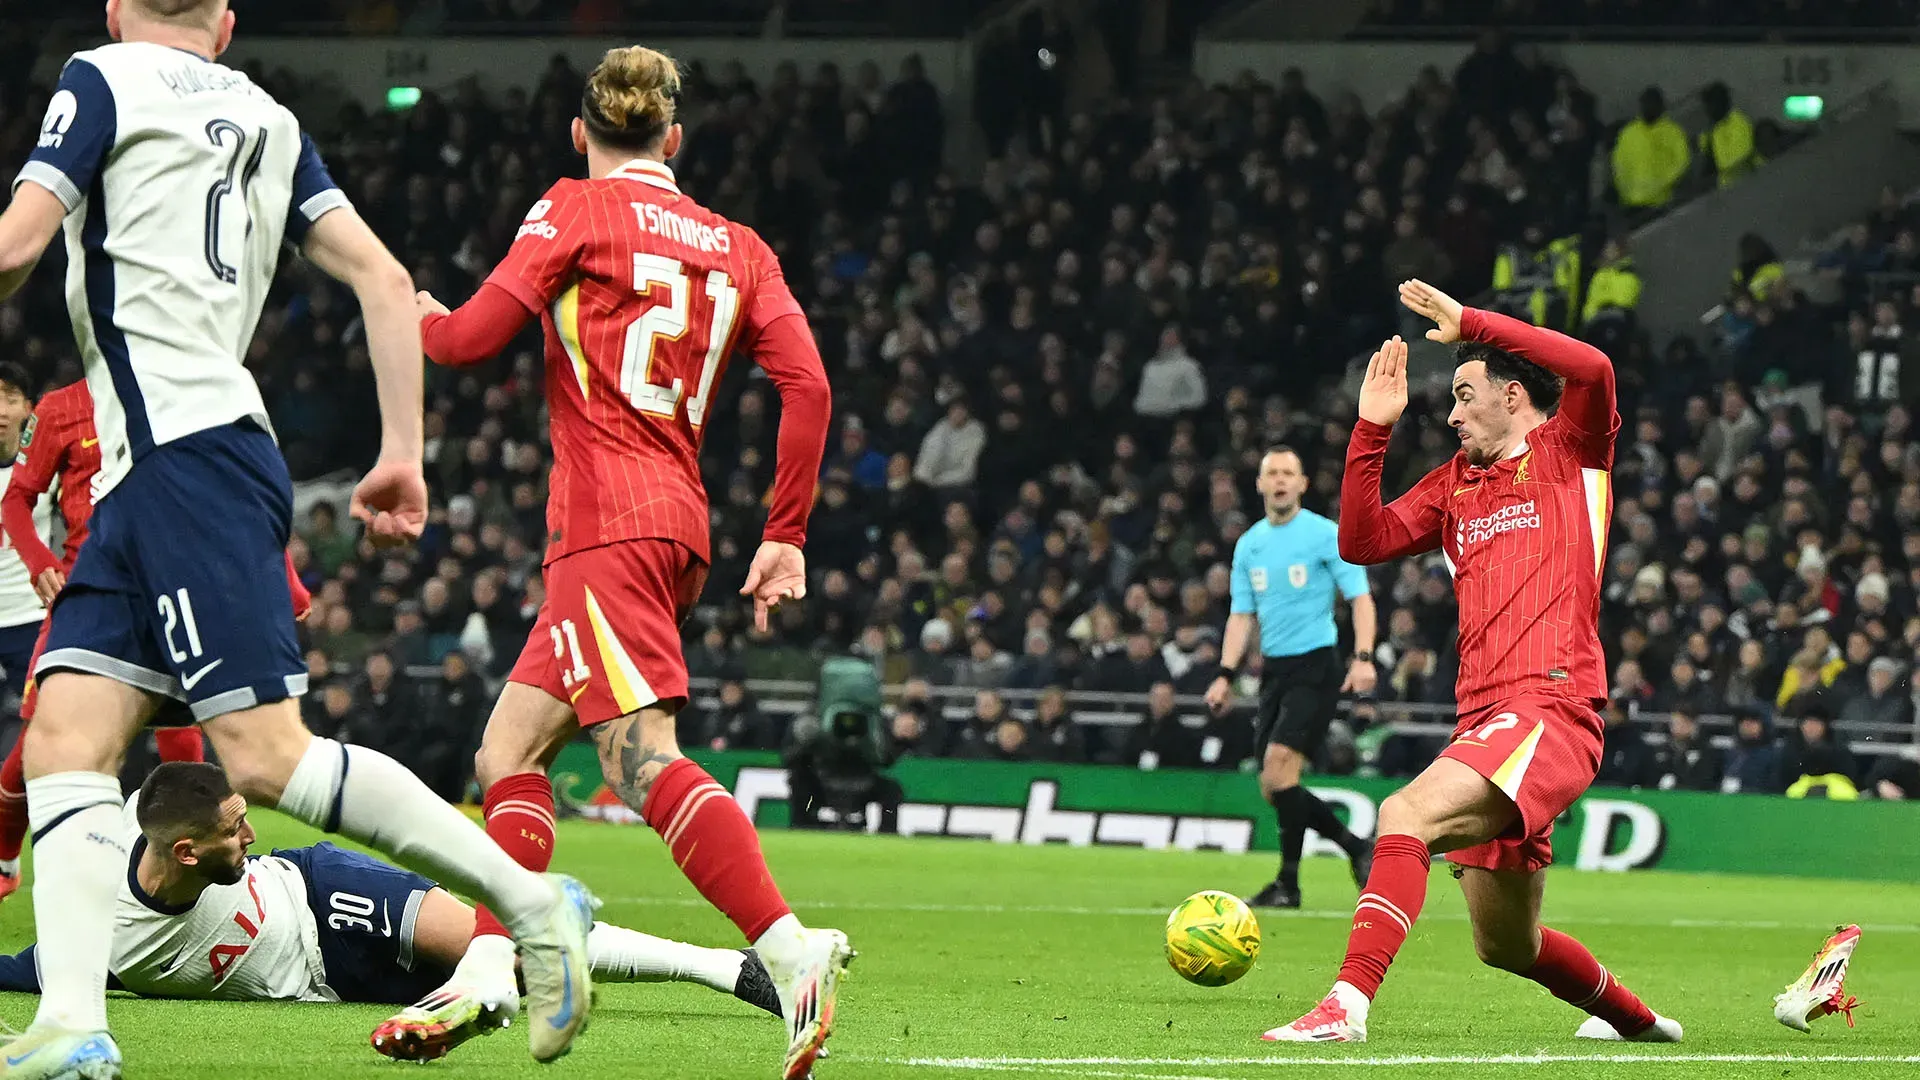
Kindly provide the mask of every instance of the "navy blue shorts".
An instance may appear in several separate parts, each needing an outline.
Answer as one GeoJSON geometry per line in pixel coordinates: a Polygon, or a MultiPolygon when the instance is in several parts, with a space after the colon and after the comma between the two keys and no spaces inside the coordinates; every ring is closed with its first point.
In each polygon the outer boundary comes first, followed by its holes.
{"type": "Polygon", "coordinates": [[[16,626],[0,628],[0,667],[4,667],[4,686],[16,696],[24,694],[34,647],[37,642],[41,623],[35,622],[16,626]]]}
{"type": "Polygon", "coordinates": [[[86,544],[53,610],[48,642],[35,674],[67,670],[103,675],[154,694],[188,703],[198,722],[305,693],[307,672],[298,645],[283,556],[291,525],[292,483],[273,437],[248,420],[195,433],[155,448],[95,507],[86,544]]]}
{"type": "Polygon", "coordinates": [[[425,895],[436,887],[433,881],[365,855],[324,842],[310,847],[274,850],[272,854],[297,866],[306,882],[310,907],[317,924],[326,982],[344,1002],[412,1004],[439,987],[451,973],[451,969],[417,960],[414,951],[414,929],[425,895]]]}

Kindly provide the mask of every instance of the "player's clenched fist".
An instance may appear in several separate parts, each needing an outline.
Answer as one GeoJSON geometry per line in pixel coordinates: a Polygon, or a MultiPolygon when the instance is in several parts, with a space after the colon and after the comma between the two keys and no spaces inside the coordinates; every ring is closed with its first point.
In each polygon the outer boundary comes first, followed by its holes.
{"type": "Polygon", "coordinates": [[[1388,427],[1398,421],[1408,402],[1407,364],[1408,345],[1396,335],[1384,343],[1370,358],[1359,396],[1358,413],[1362,420],[1388,427]]]}
{"type": "Polygon", "coordinates": [[[377,463],[353,492],[350,507],[352,516],[365,524],[368,537],[378,548],[410,543],[422,534],[427,516],[427,492],[420,462],[416,461],[384,461],[377,463]]]}

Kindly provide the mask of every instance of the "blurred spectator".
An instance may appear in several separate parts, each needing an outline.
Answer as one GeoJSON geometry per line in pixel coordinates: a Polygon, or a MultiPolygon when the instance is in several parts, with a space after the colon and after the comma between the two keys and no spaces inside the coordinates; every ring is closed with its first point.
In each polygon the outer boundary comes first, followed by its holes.
{"type": "Polygon", "coordinates": [[[1650,756],[1645,785],[1663,790],[1717,791],[1722,787],[1723,756],[1700,732],[1695,716],[1690,711],[1675,709],[1669,715],[1667,743],[1655,749],[1650,756]]]}
{"type": "Polygon", "coordinates": [[[1882,755],[1867,779],[1866,790],[1876,797],[1889,800],[1906,800],[1920,798],[1920,751],[1910,750],[1901,753],[1882,755]]]}
{"type": "Polygon", "coordinates": [[[1186,350],[1178,327],[1168,326],[1161,334],[1158,350],[1141,371],[1139,388],[1134,400],[1134,410],[1138,415],[1152,419],[1166,420],[1183,413],[1199,410],[1207,401],[1207,382],[1201,366],[1186,350]]]}
{"type": "Polygon", "coordinates": [[[1044,690],[1038,699],[1032,723],[1031,736],[1032,756],[1037,759],[1057,763],[1083,763],[1088,758],[1085,734],[1073,720],[1068,710],[1065,690],[1058,686],[1050,686],[1044,690]]]}
{"type": "Polygon", "coordinates": [[[1836,739],[1830,727],[1830,717],[1824,704],[1817,702],[1808,705],[1799,721],[1796,732],[1784,741],[1780,762],[1779,783],[1790,798],[1814,797],[1845,800],[1859,797],[1854,778],[1859,775],[1857,766],[1849,750],[1836,739]]]}
{"type": "Polygon", "coordinates": [[[1176,706],[1172,683],[1162,680],[1154,683],[1148,692],[1147,708],[1139,723],[1129,728],[1126,741],[1120,753],[1119,763],[1147,771],[1163,768],[1198,768],[1202,766],[1208,719],[1203,711],[1183,713],[1176,706]]]}
{"type": "Polygon", "coordinates": [[[1000,693],[990,689],[976,691],[971,715],[966,719],[950,724],[946,744],[948,753],[955,758],[970,759],[983,759],[991,757],[996,753],[996,730],[1003,720],[1010,718],[1000,693]]]}
{"type": "Polygon", "coordinates": [[[736,676],[722,679],[719,686],[716,705],[705,717],[698,743],[714,750],[767,750],[780,748],[783,737],[769,716],[763,711],[746,686],[744,680],[736,676]]]}
{"type": "Polygon", "coordinates": [[[951,491],[969,487],[976,482],[980,456],[986,444],[985,428],[972,415],[966,400],[957,398],[948,404],[944,420],[930,429],[921,443],[913,474],[915,480],[936,490],[951,491]]]}
{"type": "Polygon", "coordinates": [[[1764,162],[1755,146],[1753,125],[1745,113],[1733,105],[1730,91],[1725,83],[1717,81],[1700,90],[1701,100],[1710,126],[1698,136],[1700,159],[1707,174],[1722,188],[1730,186],[1764,162]]]}
{"type": "Polygon", "coordinates": [[[1900,662],[1881,655],[1868,663],[1864,687],[1845,697],[1836,720],[1836,728],[1840,738],[1863,737],[1885,740],[1911,740],[1914,715],[1911,698],[1898,684],[1901,672],[1900,662]]]}
{"type": "Polygon", "coordinates": [[[1780,750],[1764,716],[1756,711],[1743,711],[1736,714],[1735,743],[1726,760],[1722,790],[1731,793],[1743,792],[1757,794],[1777,793],[1784,787],[1779,778],[1781,770],[1780,750]]]}
{"type": "Polygon", "coordinates": [[[1608,705],[1603,714],[1604,727],[1601,763],[1595,783],[1604,786],[1637,787],[1648,774],[1649,766],[1648,753],[1639,728],[1632,723],[1628,710],[1617,700],[1608,705]]]}
{"type": "Polygon", "coordinates": [[[1673,198],[1675,185],[1686,175],[1691,159],[1686,132],[1667,114],[1663,92],[1657,87],[1648,87],[1640,94],[1638,115],[1620,129],[1612,153],[1612,167],[1615,190],[1621,207],[1630,213],[1642,215],[1664,209],[1673,198]]]}

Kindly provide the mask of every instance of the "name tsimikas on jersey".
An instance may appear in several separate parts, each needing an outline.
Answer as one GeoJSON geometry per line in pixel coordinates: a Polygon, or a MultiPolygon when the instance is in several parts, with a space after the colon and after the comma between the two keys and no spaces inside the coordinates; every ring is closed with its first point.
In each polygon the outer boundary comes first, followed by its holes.
{"type": "Polygon", "coordinates": [[[1501,534],[1518,529],[1538,529],[1542,523],[1534,501],[1530,501],[1505,507],[1485,516],[1461,523],[1458,532],[1462,544],[1483,542],[1501,534]]]}
{"type": "MultiPolygon", "coordinates": [[[[726,226],[711,226],[646,203],[632,203],[632,207],[641,228],[652,234],[704,253],[731,253],[731,237],[726,226]]],[[[532,235],[551,240],[557,238],[558,230],[544,219],[553,204],[545,199],[536,202],[517,231],[516,240],[532,235]]]]}

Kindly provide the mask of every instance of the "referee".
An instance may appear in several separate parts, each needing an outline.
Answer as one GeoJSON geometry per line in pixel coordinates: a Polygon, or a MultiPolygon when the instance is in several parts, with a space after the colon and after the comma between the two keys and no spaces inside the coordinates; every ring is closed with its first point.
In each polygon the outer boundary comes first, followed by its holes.
{"type": "Polygon", "coordinates": [[[1232,561],[1231,604],[1222,651],[1222,671],[1206,692],[1207,703],[1217,715],[1233,704],[1232,675],[1244,661],[1257,619],[1263,660],[1256,722],[1264,752],[1259,779],[1263,796],[1276,810],[1282,853],[1278,877],[1249,901],[1256,907],[1299,908],[1298,868],[1308,827],[1340,846],[1350,858],[1356,883],[1365,883],[1374,845],[1349,833],[1329,807],[1300,784],[1302,770],[1322,748],[1342,692],[1369,693],[1378,681],[1372,657],[1378,619],[1364,570],[1339,559],[1336,523],[1300,506],[1308,482],[1298,453],[1281,445],[1263,455],[1256,486],[1263,499],[1266,515],[1238,540],[1232,561]],[[1350,604],[1356,651],[1348,664],[1340,661],[1334,610],[1336,591],[1350,604]]]}

